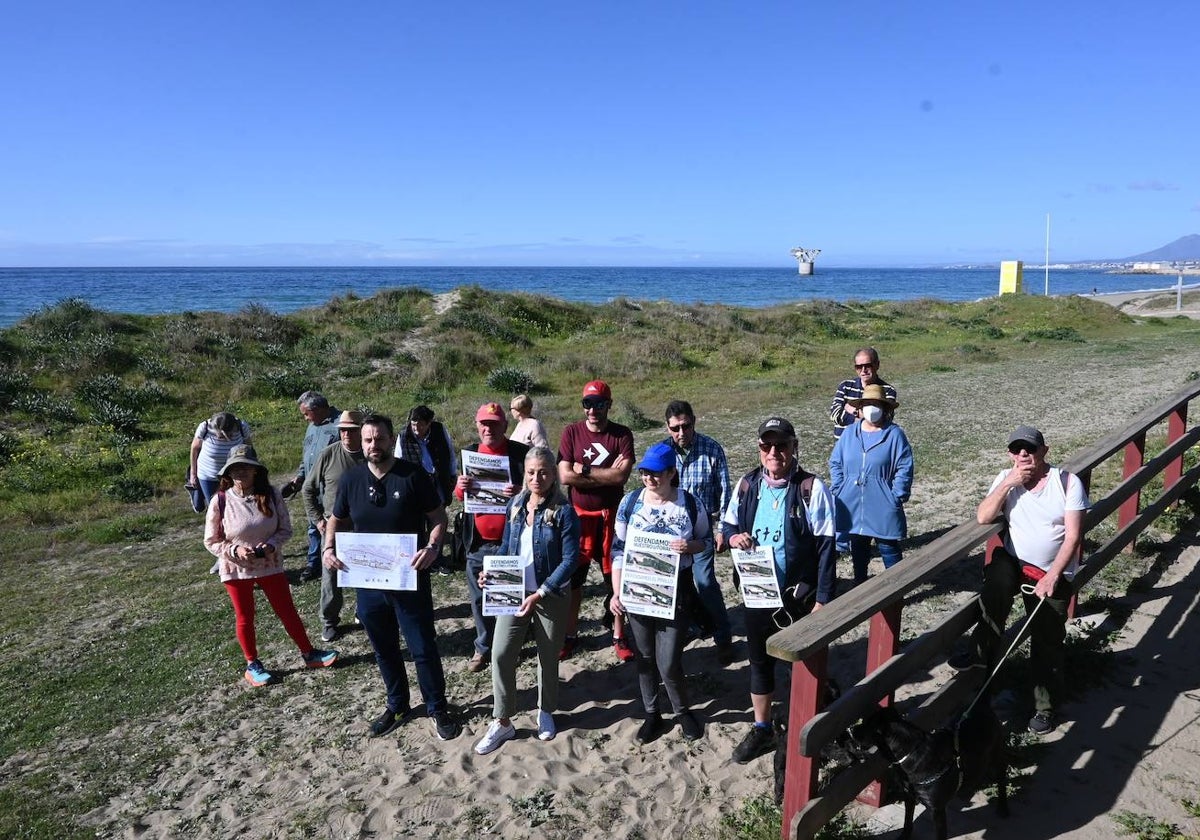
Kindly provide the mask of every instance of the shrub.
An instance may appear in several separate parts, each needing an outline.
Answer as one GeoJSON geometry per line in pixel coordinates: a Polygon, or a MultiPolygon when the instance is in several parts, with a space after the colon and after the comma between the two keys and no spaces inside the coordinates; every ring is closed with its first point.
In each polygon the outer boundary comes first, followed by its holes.
{"type": "Polygon", "coordinates": [[[140,416],[135,410],[119,405],[107,400],[102,399],[93,404],[92,422],[98,425],[107,426],[119,432],[133,436],[141,435],[138,426],[140,416]]]}
{"type": "Polygon", "coordinates": [[[71,401],[56,397],[46,392],[37,390],[30,390],[19,395],[13,402],[12,408],[30,415],[37,419],[57,421],[67,423],[75,423],[78,419],[77,415],[71,401]]]}
{"type": "Polygon", "coordinates": [[[18,451],[21,443],[19,437],[8,432],[0,431],[0,467],[9,463],[18,451]]]}
{"type": "Polygon", "coordinates": [[[625,424],[635,431],[643,431],[660,427],[662,421],[649,417],[635,404],[629,403],[624,406],[626,413],[625,424]]]}
{"type": "Polygon", "coordinates": [[[130,503],[145,501],[153,497],[154,493],[154,487],[146,481],[132,477],[122,476],[103,487],[104,494],[121,502],[130,503]]]}
{"type": "Polygon", "coordinates": [[[1047,329],[1038,329],[1032,330],[1027,333],[1027,338],[1032,339],[1042,339],[1080,343],[1084,343],[1084,339],[1073,327],[1056,327],[1047,329]]]}
{"type": "Polygon", "coordinates": [[[531,373],[516,367],[507,366],[493,369],[487,374],[486,383],[490,390],[512,394],[527,393],[535,389],[535,381],[531,373]]]}
{"type": "Polygon", "coordinates": [[[30,388],[31,382],[29,376],[20,371],[0,370],[0,408],[7,408],[12,407],[15,401],[30,388]]]}
{"type": "Polygon", "coordinates": [[[285,368],[267,371],[262,374],[260,381],[261,388],[267,396],[276,397],[294,398],[305,391],[314,389],[318,386],[307,372],[299,368],[285,367],[285,368]]]}

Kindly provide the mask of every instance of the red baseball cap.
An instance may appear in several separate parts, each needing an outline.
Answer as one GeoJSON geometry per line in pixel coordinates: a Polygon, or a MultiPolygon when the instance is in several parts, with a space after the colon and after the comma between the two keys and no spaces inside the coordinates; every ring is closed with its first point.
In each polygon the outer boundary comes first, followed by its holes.
{"type": "Polygon", "coordinates": [[[602,380],[595,380],[585,384],[582,394],[583,398],[592,397],[599,397],[603,399],[611,401],[612,397],[611,391],[608,385],[602,380]]]}
{"type": "Polygon", "coordinates": [[[500,405],[494,402],[482,404],[478,410],[475,418],[477,422],[488,421],[497,421],[507,426],[507,419],[500,405]]]}

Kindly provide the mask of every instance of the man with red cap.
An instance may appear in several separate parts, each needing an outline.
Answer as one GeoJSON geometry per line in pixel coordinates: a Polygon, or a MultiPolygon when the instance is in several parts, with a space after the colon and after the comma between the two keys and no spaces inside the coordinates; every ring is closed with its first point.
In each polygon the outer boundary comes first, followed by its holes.
{"type": "MultiPolygon", "coordinates": [[[[496,618],[483,616],[482,591],[478,583],[485,557],[500,553],[506,518],[504,513],[466,513],[463,526],[467,548],[466,563],[466,577],[475,627],[474,653],[468,663],[467,670],[478,673],[490,664],[496,618]]],[[[503,491],[506,498],[511,498],[523,484],[524,460],[529,448],[524,444],[506,439],[507,419],[504,411],[497,402],[488,402],[480,406],[475,417],[479,443],[466,446],[467,451],[506,457],[509,480],[503,491]]],[[[469,474],[464,457],[463,471],[456,480],[453,495],[462,502],[466,494],[479,491],[478,481],[469,474]]]]}
{"type": "MultiPolygon", "coordinates": [[[[632,432],[628,427],[609,421],[608,414],[612,404],[611,390],[605,382],[595,379],[583,388],[582,401],[585,418],[563,428],[558,454],[560,483],[569,488],[572,504],[580,519],[579,565],[571,581],[571,606],[560,660],[569,658],[578,646],[577,627],[583,587],[591,560],[599,561],[608,592],[611,597],[611,548],[614,535],[616,514],[636,458],[632,432]]],[[[613,616],[614,651],[621,662],[635,658],[620,617],[613,616]]]]}

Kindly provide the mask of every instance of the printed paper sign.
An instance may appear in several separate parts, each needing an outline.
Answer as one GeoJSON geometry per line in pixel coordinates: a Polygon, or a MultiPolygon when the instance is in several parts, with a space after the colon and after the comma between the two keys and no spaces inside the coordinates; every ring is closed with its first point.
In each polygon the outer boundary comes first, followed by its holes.
{"type": "Polygon", "coordinates": [[[778,582],[775,570],[773,549],[769,547],[759,547],[749,550],[731,549],[732,558],[738,573],[740,589],[744,604],[748,608],[765,608],[778,609],[783,606],[778,582]]]}
{"type": "Polygon", "coordinates": [[[508,456],[490,455],[463,449],[462,454],[463,473],[471,480],[471,489],[464,494],[464,510],[472,514],[504,513],[509,499],[504,493],[505,487],[510,484],[508,456]]]}
{"type": "Polygon", "coordinates": [[[415,591],[417,587],[417,570],[412,567],[412,562],[417,550],[417,536],[413,534],[388,534],[343,532],[339,531],[336,536],[336,555],[347,569],[338,571],[338,585],[344,587],[407,591],[415,591]]]}
{"type": "Polygon", "coordinates": [[[513,615],[517,612],[526,595],[524,581],[524,560],[519,556],[492,555],[484,557],[483,616],[513,615]]]}
{"type": "Polygon", "coordinates": [[[670,550],[669,545],[677,536],[633,530],[629,533],[626,540],[619,598],[629,613],[668,619],[674,617],[677,596],[680,555],[670,550]]]}

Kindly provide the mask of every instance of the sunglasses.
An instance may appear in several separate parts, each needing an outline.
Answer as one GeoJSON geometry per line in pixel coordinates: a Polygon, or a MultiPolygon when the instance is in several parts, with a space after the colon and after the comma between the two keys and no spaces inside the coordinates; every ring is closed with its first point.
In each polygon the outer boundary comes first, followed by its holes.
{"type": "Polygon", "coordinates": [[[681,423],[677,425],[667,425],[669,432],[674,433],[691,430],[695,423],[688,422],[686,423],[681,423]]]}
{"type": "Polygon", "coordinates": [[[1032,455],[1036,454],[1039,448],[1029,443],[1015,443],[1009,447],[1009,453],[1015,455],[1025,453],[1032,455]]]}
{"type": "Polygon", "coordinates": [[[856,370],[874,369],[876,367],[874,363],[857,364],[857,362],[854,366],[856,370]]]}
{"type": "Polygon", "coordinates": [[[370,480],[368,484],[368,499],[371,504],[378,507],[383,507],[386,503],[386,496],[387,498],[386,487],[380,482],[370,480]]]}
{"type": "Polygon", "coordinates": [[[582,400],[581,404],[584,409],[600,409],[607,408],[610,404],[610,400],[588,398],[582,400]]]}
{"type": "Polygon", "coordinates": [[[781,453],[789,451],[791,447],[791,441],[770,443],[759,441],[758,447],[762,453],[767,453],[773,450],[781,453]]]}

